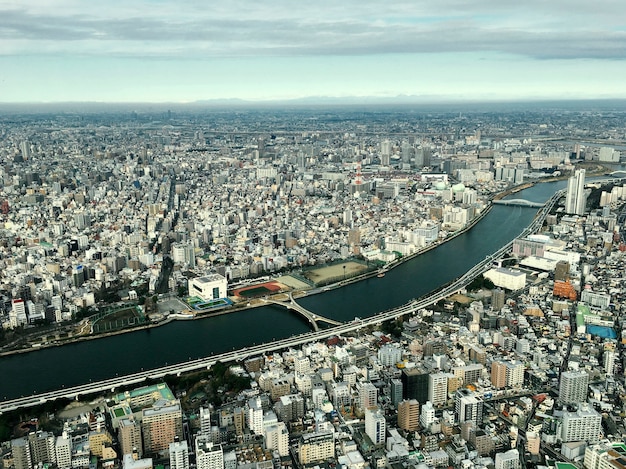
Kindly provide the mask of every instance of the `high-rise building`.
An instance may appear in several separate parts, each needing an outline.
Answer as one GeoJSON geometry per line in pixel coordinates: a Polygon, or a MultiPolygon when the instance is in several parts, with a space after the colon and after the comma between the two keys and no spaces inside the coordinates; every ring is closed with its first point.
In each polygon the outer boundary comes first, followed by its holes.
{"type": "Polygon", "coordinates": [[[289,456],[289,433],[286,424],[283,422],[279,422],[270,426],[265,429],[265,445],[267,449],[278,451],[280,456],[289,456]]]}
{"type": "Polygon", "coordinates": [[[587,401],[589,378],[588,374],[583,371],[566,371],[560,374],[559,393],[559,401],[565,404],[573,404],[587,401]]]}
{"type": "Polygon", "coordinates": [[[365,431],[374,445],[381,445],[385,443],[386,437],[386,421],[383,413],[378,407],[366,409],[365,416],[365,431]]]}
{"type": "Polygon", "coordinates": [[[425,403],[429,398],[429,374],[426,370],[422,370],[418,368],[412,368],[408,369],[403,369],[401,379],[403,386],[403,397],[406,399],[416,399],[421,404],[425,403]]]}
{"type": "Polygon", "coordinates": [[[196,463],[197,469],[224,469],[224,457],[222,445],[214,445],[206,435],[198,435],[195,442],[196,458],[196,463]]]}
{"type": "Polygon", "coordinates": [[[144,450],[145,454],[153,454],[165,451],[169,449],[169,444],[183,437],[182,426],[182,411],[179,401],[158,401],[153,406],[142,410],[142,423],[144,450]]]}
{"type": "Polygon", "coordinates": [[[33,467],[31,457],[30,447],[28,439],[25,437],[20,437],[22,438],[15,439],[11,441],[11,445],[13,457],[13,462],[15,469],[32,469],[33,467]]]}
{"type": "Polygon", "coordinates": [[[420,417],[420,423],[424,429],[429,429],[430,425],[435,422],[435,410],[431,402],[427,401],[422,407],[420,417]]]}
{"type": "Polygon", "coordinates": [[[56,460],[56,464],[58,468],[62,469],[71,468],[72,450],[72,440],[65,431],[62,435],[57,437],[55,446],[56,460]]]}
{"type": "Polygon", "coordinates": [[[583,215],[585,212],[586,203],[585,182],[585,169],[580,169],[575,171],[574,175],[569,178],[568,181],[567,191],[565,207],[565,212],[569,214],[583,215]]]}
{"type": "Polygon", "coordinates": [[[56,438],[52,433],[41,431],[28,433],[28,439],[31,455],[31,460],[34,467],[42,463],[56,463],[56,452],[55,450],[56,438]]]}
{"type": "Polygon", "coordinates": [[[364,383],[359,383],[358,389],[359,407],[364,410],[368,408],[373,407],[377,405],[378,393],[377,388],[370,382],[366,382],[364,383]]]}
{"type": "Polygon", "coordinates": [[[506,385],[506,368],[505,364],[501,361],[493,361],[491,367],[491,381],[492,385],[496,388],[504,388],[506,385]]]}
{"type": "Polygon", "coordinates": [[[451,375],[447,373],[435,373],[429,375],[428,401],[432,403],[433,406],[439,406],[443,405],[447,402],[448,392],[448,379],[451,375]]]}
{"type": "Polygon", "coordinates": [[[141,427],[138,421],[131,417],[119,420],[118,434],[118,438],[122,455],[136,453],[140,459],[143,455],[143,447],[141,433],[141,427]]]}
{"type": "Polygon", "coordinates": [[[395,378],[390,380],[391,390],[391,399],[392,403],[396,408],[402,400],[403,392],[403,385],[400,379],[395,378]]]}
{"type": "Polygon", "coordinates": [[[335,456],[335,450],[334,437],[332,432],[324,432],[320,433],[312,433],[304,434],[300,437],[298,449],[298,453],[300,464],[307,465],[312,463],[324,461],[335,456]]]}
{"type": "Polygon", "coordinates": [[[250,431],[254,432],[255,434],[262,435],[263,433],[263,410],[261,400],[258,396],[254,398],[251,398],[248,402],[247,425],[250,431]]]}
{"type": "Polygon", "coordinates": [[[578,441],[586,441],[590,443],[594,443],[599,441],[602,430],[602,416],[586,403],[580,404],[576,412],[571,412],[567,411],[563,413],[562,422],[562,431],[561,438],[564,443],[578,441]]]}
{"type": "Polygon", "coordinates": [[[183,440],[184,441],[177,441],[170,443],[169,448],[170,465],[170,469],[189,469],[189,452],[188,448],[187,441],[183,440]]]}
{"type": "Polygon", "coordinates": [[[459,424],[469,421],[473,422],[476,427],[480,427],[482,425],[483,401],[480,397],[470,390],[466,388],[458,389],[455,395],[455,411],[459,424]]]}
{"type": "Polygon", "coordinates": [[[497,453],[495,457],[495,469],[517,469],[521,468],[521,464],[519,452],[517,449],[512,449],[508,451],[503,453],[497,453]]]}
{"type": "Polygon", "coordinates": [[[415,431],[419,429],[419,403],[414,399],[410,400],[403,400],[398,406],[398,425],[401,429],[409,431],[415,431]]]}
{"type": "Polygon", "coordinates": [[[492,289],[491,298],[491,306],[494,311],[499,311],[504,307],[505,299],[505,294],[504,290],[499,288],[492,289]]]}

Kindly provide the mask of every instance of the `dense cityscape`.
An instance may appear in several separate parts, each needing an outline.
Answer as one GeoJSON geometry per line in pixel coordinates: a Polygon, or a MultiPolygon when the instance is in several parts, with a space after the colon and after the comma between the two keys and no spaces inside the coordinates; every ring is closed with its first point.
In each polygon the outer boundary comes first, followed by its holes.
{"type": "MultiPolygon", "coordinates": [[[[180,322],[199,323],[274,307],[299,315],[312,331],[287,348],[264,343],[265,354],[243,351],[239,357],[186,372],[175,371],[131,385],[111,385],[109,392],[84,392],[73,400],[34,391],[33,403],[0,414],[1,463],[5,469],[62,468],[280,469],[299,468],[394,469],[452,467],[461,469],[543,467],[626,468],[626,397],[623,354],[626,196],[623,152],[626,148],[626,116],[619,101],[466,106],[265,107],[139,106],[47,109],[44,113],[17,106],[0,114],[0,363],[133,331],[169,328],[180,322]],[[530,234],[514,238],[505,254],[486,257],[484,274],[470,276],[459,288],[421,307],[365,322],[362,310],[320,311],[299,304],[370,279],[379,279],[477,229],[495,208],[537,212],[548,203],[525,193],[561,181],[564,188],[530,234]],[[332,332],[348,322],[355,325],[345,333],[332,332]]],[[[12,402],[9,382],[26,376],[0,378],[0,401],[12,402]]],[[[261,326],[271,335],[274,323],[261,326]]]]}

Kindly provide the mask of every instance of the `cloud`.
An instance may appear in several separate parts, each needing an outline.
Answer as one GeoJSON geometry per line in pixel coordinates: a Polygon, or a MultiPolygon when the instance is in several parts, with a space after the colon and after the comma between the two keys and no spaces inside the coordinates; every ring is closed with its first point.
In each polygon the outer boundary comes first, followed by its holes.
{"type": "Polygon", "coordinates": [[[395,1],[391,2],[357,0],[304,2],[277,0],[207,2],[193,1],[140,1],[88,3],[75,0],[54,2],[28,0],[23,1],[0,1],[0,54],[13,55],[59,54],[66,55],[183,58],[266,56],[334,56],[411,53],[497,52],[541,59],[568,59],[585,58],[626,59],[626,2],[608,0],[592,3],[579,0],[558,1],[530,0],[515,3],[492,0],[395,1]]]}

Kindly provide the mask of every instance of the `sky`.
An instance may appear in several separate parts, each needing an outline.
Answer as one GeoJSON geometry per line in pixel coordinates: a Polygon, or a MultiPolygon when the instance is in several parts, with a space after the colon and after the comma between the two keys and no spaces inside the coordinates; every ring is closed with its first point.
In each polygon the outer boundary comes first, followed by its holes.
{"type": "Polygon", "coordinates": [[[262,101],[320,97],[346,98],[411,96],[427,102],[626,98],[626,0],[384,0],[103,0],[0,0],[0,102],[184,102],[231,99],[262,101]]]}

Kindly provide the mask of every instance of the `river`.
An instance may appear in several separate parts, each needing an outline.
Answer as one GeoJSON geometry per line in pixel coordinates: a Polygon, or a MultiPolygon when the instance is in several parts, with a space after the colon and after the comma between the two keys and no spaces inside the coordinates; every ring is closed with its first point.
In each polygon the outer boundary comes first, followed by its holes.
{"type": "MultiPolygon", "coordinates": [[[[0,357],[0,401],[104,379],[211,355],[305,332],[310,330],[308,323],[298,315],[278,306],[266,306],[215,317],[191,321],[176,321],[160,327],[132,332],[25,353],[0,357]]],[[[376,277],[298,300],[302,306],[321,315],[343,321],[351,320],[356,316],[364,318],[405,303],[411,299],[422,296],[468,271],[477,263],[513,239],[532,221],[537,209],[496,205],[478,224],[466,233],[391,270],[382,278],[376,277]]],[[[538,202],[546,201],[557,190],[566,186],[566,180],[539,184],[510,196],[538,202]]]]}

